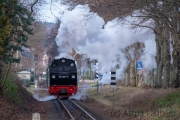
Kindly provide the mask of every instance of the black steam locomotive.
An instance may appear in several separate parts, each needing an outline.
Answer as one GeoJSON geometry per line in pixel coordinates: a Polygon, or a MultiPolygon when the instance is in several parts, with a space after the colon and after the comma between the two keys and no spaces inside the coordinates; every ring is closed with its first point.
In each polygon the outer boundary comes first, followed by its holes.
{"type": "Polygon", "coordinates": [[[50,67],[49,65],[48,74],[48,80],[49,94],[54,95],[58,96],[56,97],[61,97],[68,98],[68,97],[73,95],[77,93],[77,87],[78,89],[77,82],[77,70],[76,66],[75,61],[71,59],[61,58],[60,59],[56,59],[52,61],[50,67]]]}

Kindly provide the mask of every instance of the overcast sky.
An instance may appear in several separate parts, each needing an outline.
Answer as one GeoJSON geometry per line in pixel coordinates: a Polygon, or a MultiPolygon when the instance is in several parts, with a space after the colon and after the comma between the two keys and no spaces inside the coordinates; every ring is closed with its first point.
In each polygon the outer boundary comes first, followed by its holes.
{"type": "Polygon", "coordinates": [[[87,20],[84,16],[90,12],[88,6],[77,6],[74,10],[70,11],[65,10],[66,7],[62,6],[58,6],[58,10],[56,4],[53,8],[52,12],[46,7],[43,11],[49,17],[43,16],[43,20],[50,22],[52,22],[55,20],[51,18],[56,18],[60,19],[62,23],[60,26],[58,34],[56,40],[59,47],[60,51],[65,53],[58,56],[59,57],[71,57],[66,54],[71,51],[73,47],[79,54],[85,54],[92,59],[98,59],[99,63],[103,65],[101,71],[102,73],[111,71],[109,70],[117,64],[114,62],[118,56],[120,56],[121,66],[117,73],[121,73],[127,63],[126,58],[125,60],[124,55],[120,50],[133,43],[137,41],[145,42],[145,54],[139,61],[143,61],[143,67],[150,68],[155,67],[155,60],[151,56],[155,54],[156,48],[155,46],[154,35],[144,35],[146,29],[141,29],[131,30],[129,25],[121,25],[123,24],[116,25],[117,23],[116,19],[107,23],[103,30],[102,27],[104,24],[104,20],[95,13],[92,18],[87,20]],[[58,13],[63,11],[63,15],[58,13]],[[53,15],[51,14],[53,11],[53,15]]]}
{"type": "Polygon", "coordinates": [[[46,2],[42,4],[43,5],[38,7],[40,8],[39,13],[41,15],[37,16],[40,18],[37,18],[44,22],[55,22],[56,19],[60,19],[60,18],[62,15],[65,10],[66,12],[67,6],[62,5],[59,0],[46,0],[46,2]]]}

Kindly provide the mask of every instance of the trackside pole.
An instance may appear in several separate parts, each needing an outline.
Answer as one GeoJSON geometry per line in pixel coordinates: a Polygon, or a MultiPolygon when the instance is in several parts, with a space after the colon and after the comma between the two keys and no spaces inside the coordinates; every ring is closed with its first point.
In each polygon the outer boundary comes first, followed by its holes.
{"type": "Polygon", "coordinates": [[[98,81],[97,82],[97,95],[99,90],[98,87],[99,89],[98,81]]]}
{"type": "Polygon", "coordinates": [[[113,89],[113,107],[112,107],[114,111],[114,87],[113,89]]]}
{"type": "Polygon", "coordinates": [[[116,85],[116,71],[117,70],[113,69],[111,71],[111,88],[113,88],[113,93],[112,104],[113,102],[112,108],[114,111],[114,89],[116,85]]]}
{"type": "Polygon", "coordinates": [[[140,77],[138,78],[140,83],[140,78],[141,71],[143,68],[142,63],[143,62],[139,61],[136,66],[137,71],[138,69],[138,75],[139,73],[138,77],[140,77]]]}
{"type": "Polygon", "coordinates": [[[140,69],[139,71],[139,83],[140,81],[140,69]]]}
{"type": "Polygon", "coordinates": [[[98,67],[98,63],[96,63],[96,69],[95,78],[97,81],[97,86],[96,84],[97,88],[97,95],[99,91],[99,86],[98,82],[99,78],[98,67]]]}

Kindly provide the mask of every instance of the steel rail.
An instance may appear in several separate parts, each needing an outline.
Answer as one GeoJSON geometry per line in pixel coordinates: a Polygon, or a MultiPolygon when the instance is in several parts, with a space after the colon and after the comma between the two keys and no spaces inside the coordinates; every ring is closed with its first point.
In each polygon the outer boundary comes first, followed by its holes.
{"type": "Polygon", "coordinates": [[[93,120],[97,120],[93,117],[88,113],[81,107],[73,101],[69,99],[73,104],[74,104],[80,109],[93,120]]]}
{"type": "Polygon", "coordinates": [[[58,100],[64,108],[68,114],[71,118],[73,120],[75,120],[71,113],[69,111],[61,101],[59,98],[58,100]]]}

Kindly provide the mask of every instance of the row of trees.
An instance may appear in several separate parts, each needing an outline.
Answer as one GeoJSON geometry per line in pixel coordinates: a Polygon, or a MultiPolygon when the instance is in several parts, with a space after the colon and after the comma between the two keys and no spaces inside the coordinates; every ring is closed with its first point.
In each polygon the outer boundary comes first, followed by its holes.
{"type": "Polygon", "coordinates": [[[172,60],[173,68],[172,82],[171,86],[176,88],[180,86],[180,67],[178,67],[180,64],[180,35],[180,25],[179,21],[180,17],[180,0],[123,0],[119,1],[115,0],[108,1],[110,0],[101,0],[97,1],[91,0],[75,0],[77,1],[71,0],[63,0],[63,4],[69,5],[70,7],[68,8],[72,9],[79,4],[88,4],[92,12],[95,12],[105,20],[105,23],[115,18],[119,18],[120,21],[125,21],[129,23],[133,26],[133,28],[139,27],[144,28],[149,28],[149,30],[153,32],[155,36],[156,48],[156,54],[155,58],[157,65],[157,76],[155,82],[157,87],[161,87],[166,88],[170,87],[170,64],[172,60]],[[125,19],[130,16],[133,20],[133,22],[125,19]],[[170,46],[172,46],[172,53],[170,50],[170,46]],[[162,78],[162,74],[164,74],[164,77],[162,81],[162,78]]]}
{"type": "Polygon", "coordinates": [[[28,35],[33,33],[33,28],[32,30],[31,25],[34,20],[32,16],[33,10],[34,5],[36,4],[38,0],[37,0],[30,4],[24,4],[25,1],[13,0],[0,0],[0,93],[1,91],[0,95],[3,95],[5,87],[5,83],[8,75],[11,68],[12,63],[16,63],[20,62],[20,58],[16,58],[15,53],[18,51],[22,51],[22,47],[29,47],[26,43],[28,39],[28,35]],[[28,7],[26,6],[30,6],[30,10],[26,8],[28,7]]]}

